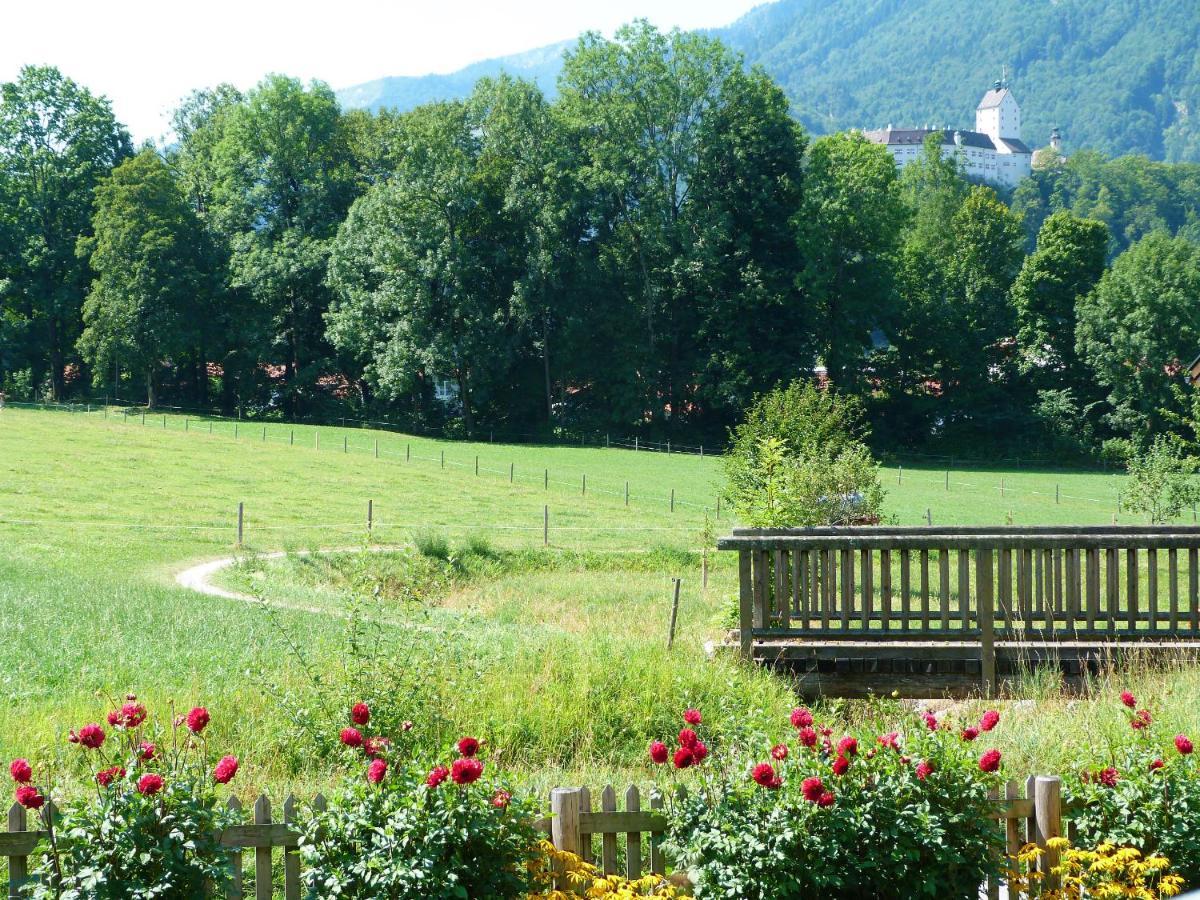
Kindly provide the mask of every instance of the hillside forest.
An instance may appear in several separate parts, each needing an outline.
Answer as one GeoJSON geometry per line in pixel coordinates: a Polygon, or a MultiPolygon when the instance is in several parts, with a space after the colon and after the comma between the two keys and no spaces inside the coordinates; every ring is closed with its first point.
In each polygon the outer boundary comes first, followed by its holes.
{"type": "Polygon", "coordinates": [[[1016,450],[1088,457],[1167,430],[1194,441],[1192,397],[1183,373],[1200,347],[1200,165],[1080,152],[1050,160],[1008,196],[969,180],[933,146],[899,175],[888,153],[851,131],[812,138],[797,120],[781,87],[714,37],[633,23],[612,38],[587,34],[567,53],[553,101],[531,83],[504,76],[479,80],[469,97],[398,112],[343,111],[329,86],[273,75],[244,94],[228,86],[194,92],[175,112],[173,144],[135,148],[108,103],[52,67],[29,67],[0,90],[0,381],[9,400],[106,396],[269,418],[372,417],[452,434],[539,435],[600,433],[719,442],[756,394],[797,378],[814,378],[863,400],[876,441],[903,448],[1016,450]]]}

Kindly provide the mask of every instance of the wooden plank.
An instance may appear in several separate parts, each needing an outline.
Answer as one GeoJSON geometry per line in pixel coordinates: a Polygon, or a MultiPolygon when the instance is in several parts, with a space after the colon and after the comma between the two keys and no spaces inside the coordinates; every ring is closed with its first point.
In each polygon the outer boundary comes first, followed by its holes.
{"type": "MultiPolygon", "coordinates": [[[[616,834],[612,831],[604,831],[601,836],[602,850],[602,870],[605,875],[615,875],[617,871],[617,843],[616,834]]],[[[602,812],[615,813],[617,808],[615,790],[611,784],[606,786],[602,793],[601,802],[602,812]]]]}
{"type": "Polygon", "coordinates": [[[1079,548],[1071,548],[1066,553],[1066,581],[1065,590],[1072,623],[1072,631],[1077,630],[1082,611],[1082,595],[1081,584],[1082,580],[1081,563],[1081,553],[1079,548]]]}
{"type": "Polygon", "coordinates": [[[1045,614],[1046,608],[1044,587],[1045,589],[1044,565],[1045,551],[1032,551],[1034,556],[1034,586],[1032,594],[1034,605],[1034,613],[1045,621],[1045,614]]]}
{"type": "Polygon", "coordinates": [[[1061,550],[1054,549],[1050,551],[1053,555],[1053,589],[1055,610],[1059,617],[1067,620],[1067,626],[1069,630],[1074,630],[1074,623],[1070,621],[1064,601],[1063,578],[1063,554],[1061,550]]]}
{"type": "Polygon", "coordinates": [[[749,662],[752,658],[754,615],[752,554],[750,550],[741,550],[739,554],[739,634],[740,652],[743,659],[749,662]]]}
{"type": "Polygon", "coordinates": [[[824,630],[829,631],[834,595],[832,556],[833,551],[829,549],[823,549],[819,551],[820,560],[821,600],[821,625],[824,630]]]}
{"type": "Polygon", "coordinates": [[[848,630],[850,626],[850,619],[853,609],[854,583],[853,550],[846,549],[839,551],[841,569],[840,580],[841,604],[840,614],[842,630],[848,630]]]}
{"type": "Polygon", "coordinates": [[[803,559],[804,551],[792,551],[790,556],[791,562],[791,597],[789,603],[792,615],[798,618],[801,626],[805,627],[806,623],[803,618],[801,606],[802,598],[802,581],[804,568],[803,559]]]}
{"type": "Polygon", "coordinates": [[[779,619],[780,627],[787,629],[790,625],[790,590],[788,590],[788,576],[789,552],[784,550],[777,550],[774,555],[775,577],[774,610],[779,619]]]}
{"type": "Polygon", "coordinates": [[[1109,632],[1116,631],[1116,618],[1119,607],[1119,550],[1115,548],[1107,548],[1105,552],[1106,568],[1106,627],[1109,632]]]}
{"type": "MultiPolygon", "coordinates": [[[[256,900],[272,900],[273,893],[272,876],[272,851],[270,847],[258,846],[255,850],[255,894],[256,900]]],[[[260,794],[254,805],[254,823],[260,825],[271,823],[271,804],[266,794],[260,794]]]]}
{"type": "MultiPolygon", "coordinates": [[[[294,847],[289,847],[284,850],[284,894],[285,900],[301,900],[300,858],[294,847]]],[[[293,827],[296,820],[296,801],[294,795],[289,794],[284,803],[284,822],[293,827]]]]}
{"type": "Polygon", "coordinates": [[[758,629],[766,627],[768,620],[768,607],[769,603],[767,570],[768,566],[768,551],[760,551],[753,553],[754,581],[754,613],[753,620],[754,628],[758,629]]]}
{"type": "Polygon", "coordinates": [[[922,630],[926,632],[930,631],[930,558],[928,549],[920,549],[920,589],[922,624],[922,630]]]}
{"type": "MultiPolygon", "coordinates": [[[[999,900],[1000,896],[1000,880],[997,874],[992,873],[988,875],[987,888],[986,892],[988,900],[999,900]]],[[[999,800],[999,791],[995,788],[990,788],[988,792],[989,799],[995,801],[999,800]]],[[[1001,861],[997,858],[996,865],[992,868],[998,871],[1002,868],[1001,861]]]]}
{"type": "Polygon", "coordinates": [[[1128,627],[1132,630],[1137,627],[1138,603],[1138,595],[1139,591],[1138,582],[1138,557],[1136,548],[1129,548],[1126,552],[1126,596],[1128,623],[1128,627]]]}
{"type": "Polygon", "coordinates": [[[774,578],[773,601],[771,607],[768,611],[768,615],[780,618],[781,627],[788,627],[786,618],[785,585],[785,551],[777,548],[773,553],[773,572],[774,578]]]}
{"type": "Polygon", "coordinates": [[[996,555],[997,559],[996,578],[995,587],[1001,619],[1001,628],[1012,634],[1011,606],[1012,602],[1012,580],[1011,549],[1007,547],[1001,547],[996,555]]]}
{"type": "MultiPolygon", "coordinates": [[[[626,831],[626,877],[631,880],[636,880],[640,878],[642,865],[641,854],[641,835],[640,831],[630,829],[626,831]]],[[[626,790],[625,805],[627,816],[640,812],[640,794],[636,785],[632,785],[626,790]]],[[[793,565],[793,572],[798,571],[799,566],[793,565]]]]}
{"type": "Polygon", "coordinates": [[[941,628],[944,632],[949,630],[950,620],[950,550],[944,547],[938,550],[939,584],[939,598],[941,618],[941,628]]]}
{"type": "Polygon", "coordinates": [[[1158,629],[1158,558],[1156,549],[1151,548],[1147,550],[1147,594],[1149,618],[1149,632],[1153,635],[1158,629]]]}
{"type": "MultiPolygon", "coordinates": [[[[240,900],[244,897],[243,886],[243,852],[240,848],[232,850],[228,853],[228,858],[231,869],[231,880],[227,892],[227,897],[231,900],[240,900]]],[[[236,796],[229,796],[226,806],[240,818],[242,811],[242,805],[236,796]]]]}
{"type": "Polygon", "coordinates": [[[870,629],[874,603],[874,551],[868,548],[864,548],[860,551],[863,559],[863,570],[861,582],[862,586],[862,592],[863,628],[870,629]]]}
{"type": "Polygon", "coordinates": [[[813,628],[820,621],[822,604],[822,592],[821,551],[815,549],[810,551],[810,608],[813,628]]]}
{"type": "Polygon", "coordinates": [[[592,832],[583,832],[583,821],[592,814],[592,803],[590,795],[590,790],[586,785],[579,789],[578,817],[579,821],[580,846],[579,855],[585,862],[594,863],[592,832]]]}
{"type": "Polygon", "coordinates": [[[1057,625],[1056,610],[1054,602],[1053,567],[1053,551],[1043,549],[1041,553],[1042,565],[1042,586],[1044,606],[1044,627],[1048,637],[1056,633],[1057,625]]]}
{"type": "MultiPolygon", "coordinates": [[[[1015,858],[1024,842],[1024,830],[1020,826],[1024,823],[1014,818],[1006,818],[1004,821],[1006,837],[1006,851],[1009,856],[1015,858]]],[[[1020,789],[1016,781],[1010,780],[1005,783],[1005,799],[1010,802],[1020,798],[1020,789]]]]}
{"type": "Polygon", "coordinates": [[[1023,586],[1021,604],[1024,621],[1025,636],[1030,636],[1034,630],[1035,598],[1035,588],[1038,583],[1035,577],[1033,556],[1035,552],[1030,548],[1022,548],[1021,553],[1021,560],[1022,582],[1023,586]]]}
{"type": "Polygon", "coordinates": [[[910,555],[907,549],[900,549],[899,553],[900,561],[900,594],[902,618],[901,623],[901,631],[908,631],[910,627],[911,595],[911,562],[910,555]]]}
{"type": "MultiPolygon", "coordinates": [[[[18,900],[22,895],[22,891],[28,877],[28,851],[24,853],[14,853],[8,857],[8,897],[12,900],[18,900]]],[[[8,812],[7,821],[7,829],[9,833],[3,837],[13,837],[26,834],[27,824],[27,814],[25,809],[17,803],[13,803],[8,812]]]]}
{"type": "Polygon", "coordinates": [[[992,549],[979,549],[976,554],[976,569],[977,613],[981,637],[980,646],[982,682],[985,696],[990,697],[994,695],[996,688],[996,669],[994,627],[994,605],[992,559],[992,549]]]}
{"type": "Polygon", "coordinates": [[[970,599],[971,595],[970,584],[970,556],[968,551],[960,549],[958,553],[958,599],[962,622],[962,628],[964,632],[971,630],[970,613],[970,599]]]}
{"type": "Polygon", "coordinates": [[[298,833],[284,823],[257,823],[234,826],[222,830],[218,839],[221,846],[251,849],[267,849],[293,847],[298,845],[299,839],[298,833]]]}
{"type": "Polygon", "coordinates": [[[1179,630],[1179,577],[1178,552],[1176,548],[1170,548],[1168,552],[1168,580],[1169,602],[1169,627],[1172,634],[1177,634],[1179,630]]]}
{"type": "MultiPolygon", "coordinates": [[[[651,831],[650,841],[651,857],[651,872],[655,874],[665,874],[666,868],[664,856],[661,847],[664,829],[642,829],[651,831]]],[[[651,810],[662,811],[664,804],[664,798],[659,794],[651,797],[651,810]]]]}
{"type": "Polygon", "coordinates": [[[1192,632],[1200,632],[1200,550],[1193,548],[1188,550],[1189,587],[1188,604],[1192,632]]]}
{"type": "Polygon", "coordinates": [[[1090,546],[1086,551],[1086,591],[1087,627],[1089,632],[1094,632],[1096,620],[1101,615],[1100,604],[1100,598],[1098,549],[1090,546]]]}
{"type": "Polygon", "coordinates": [[[881,631],[886,632],[890,630],[891,604],[892,599],[891,588],[891,551],[883,548],[880,552],[880,601],[881,631]]]}

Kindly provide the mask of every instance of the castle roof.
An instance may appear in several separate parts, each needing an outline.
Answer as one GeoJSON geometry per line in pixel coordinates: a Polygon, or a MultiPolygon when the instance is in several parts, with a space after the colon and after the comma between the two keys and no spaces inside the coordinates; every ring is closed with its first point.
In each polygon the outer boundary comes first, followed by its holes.
{"type": "Polygon", "coordinates": [[[989,89],[979,103],[977,108],[982,110],[1000,106],[1006,96],[1012,96],[1010,90],[1006,87],[989,89]]]}
{"type": "MultiPolygon", "coordinates": [[[[981,132],[950,129],[897,129],[888,128],[864,132],[864,136],[873,143],[889,145],[921,145],[929,134],[941,134],[941,144],[954,144],[956,131],[960,137],[962,146],[993,150],[1000,150],[993,138],[981,132]]],[[[1028,154],[1032,151],[1021,141],[1012,139],[1000,139],[1010,152],[1028,154]]]]}

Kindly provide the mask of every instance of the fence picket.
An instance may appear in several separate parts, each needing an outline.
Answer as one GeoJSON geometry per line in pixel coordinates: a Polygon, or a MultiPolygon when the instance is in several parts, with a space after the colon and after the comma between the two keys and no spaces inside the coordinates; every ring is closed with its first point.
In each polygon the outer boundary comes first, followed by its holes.
{"type": "MultiPolygon", "coordinates": [[[[24,855],[19,855],[8,858],[8,897],[12,900],[17,900],[21,895],[21,891],[28,878],[28,857],[24,855]]],[[[15,802],[8,811],[7,824],[8,833],[22,833],[26,831],[27,825],[27,817],[25,809],[15,802]]]]}
{"type": "MultiPolygon", "coordinates": [[[[641,832],[629,831],[626,835],[626,877],[631,880],[639,878],[641,874],[641,832]]],[[[632,785],[626,790],[625,805],[627,813],[640,813],[640,795],[637,786],[632,785]]]]}
{"type": "MultiPolygon", "coordinates": [[[[615,875],[617,871],[617,842],[615,832],[605,831],[602,835],[602,870],[605,875],[615,875]]],[[[615,790],[611,784],[606,786],[602,793],[601,802],[602,811],[609,813],[615,813],[617,809],[615,790]]]]}
{"type": "MultiPolygon", "coordinates": [[[[272,850],[270,846],[255,848],[255,900],[272,900],[273,893],[272,876],[272,850]]],[[[271,804],[269,798],[264,794],[260,794],[253,807],[255,825],[271,824],[271,804]]]]}
{"type": "MultiPolygon", "coordinates": [[[[232,900],[243,900],[243,857],[241,849],[233,849],[228,852],[229,863],[232,869],[231,880],[226,896],[232,900]]],[[[236,796],[230,796],[226,804],[229,809],[240,816],[242,805],[236,796]]]]}
{"type": "MultiPolygon", "coordinates": [[[[295,846],[289,846],[284,849],[284,892],[285,900],[300,900],[301,892],[300,859],[295,846]]],[[[294,795],[289,794],[284,803],[284,822],[289,825],[294,825],[296,821],[296,801],[294,795]]]]}

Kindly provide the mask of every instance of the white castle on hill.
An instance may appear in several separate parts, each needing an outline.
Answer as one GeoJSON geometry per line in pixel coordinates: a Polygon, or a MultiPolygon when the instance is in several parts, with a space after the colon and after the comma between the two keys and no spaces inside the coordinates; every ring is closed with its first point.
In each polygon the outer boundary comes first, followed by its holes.
{"type": "Polygon", "coordinates": [[[925,138],[931,134],[941,135],[943,157],[958,156],[966,174],[999,186],[1012,187],[1031,173],[1033,153],[1021,139],[1020,109],[1006,82],[998,81],[984,95],[976,110],[976,131],[937,128],[894,129],[890,124],[884,129],[864,132],[866,139],[886,146],[900,169],[922,155],[925,138]]]}

